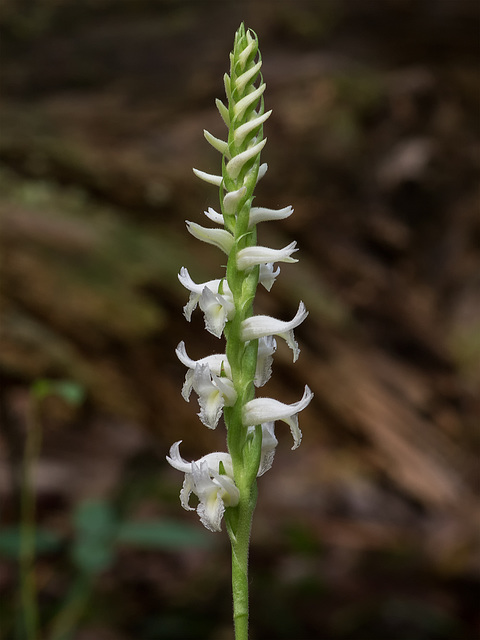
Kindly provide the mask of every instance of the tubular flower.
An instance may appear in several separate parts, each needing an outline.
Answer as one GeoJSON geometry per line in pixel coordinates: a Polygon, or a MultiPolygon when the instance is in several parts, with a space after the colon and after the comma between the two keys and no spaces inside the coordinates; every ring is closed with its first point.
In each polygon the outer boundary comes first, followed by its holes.
{"type": "Polygon", "coordinates": [[[292,449],[296,449],[300,444],[302,436],[301,432],[298,426],[298,413],[306,407],[311,401],[313,394],[310,389],[306,385],[302,399],[299,401],[290,405],[286,404],[274,399],[268,398],[256,398],[245,404],[243,411],[243,424],[247,427],[274,421],[281,420],[287,423],[290,427],[294,442],[292,449]]]}
{"type": "Polygon", "coordinates": [[[179,450],[179,446],[182,441],[178,441],[171,446],[167,460],[171,466],[186,474],[180,496],[182,507],[187,510],[195,510],[188,504],[192,492],[198,497],[199,501],[197,508],[197,512],[203,525],[212,531],[221,531],[221,520],[226,506],[237,506],[239,499],[239,491],[234,482],[231,456],[227,453],[216,452],[208,454],[196,461],[188,462],[182,459],[179,450]]]}
{"type": "Polygon", "coordinates": [[[200,284],[196,284],[191,278],[187,269],[182,267],[178,276],[179,280],[184,287],[191,292],[189,300],[184,309],[184,315],[189,322],[192,314],[198,304],[204,313],[205,324],[208,331],[217,337],[221,337],[226,321],[232,319],[234,312],[234,306],[232,294],[225,278],[213,280],[200,284]]]}
{"type": "Polygon", "coordinates": [[[258,284],[270,291],[281,270],[275,263],[296,263],[297,246],[295,241],[278,250],[257,244],[257,226],[264,222],[281,221],[294,213],[291,206],[275,209],[252,206],[256,186],[269,168],[259,159],[266,142],[262,128],[272,114],[271,110],[265,111],[263,98],[266,86],[261,73],[262,62],[256,35],[242,25],[236,33],[234,48],[230,56],[230,73],[224,76],[226,101],[216,100],[216,106],[228,131],[225,140],[204,130],[205,140],[222,155],[221,172],[209,173],[194,168],[195,176],[219,189],[219,209],[209,207],[204,213],[214,228],[187,221],[188,231],[197,239],[220,248],[227,257],[226,269],[218,278],[197,284],[183,266],[178,279],[190,294],[183,311],[188,322],[197,306],[203,311],[206,330],[220,338],[225,337],[225,353],[214,354],[195,360],[188,357],[183,340],[176,348],[177,356],[187,369],[181,395],[188,401],[193,389],[198,397],[200,421],[209,428],[216,428],[222,415],[226,424],[228,453],[213,453],[189,464],[180,457],[178,443],[172,446],[167,461],[186,475],[180,497],[183,507],[189,509],[190,493],[195,493],[200,501],[197,510],[204,526],[218,532],[224,512],[233,546],[237,543],[236,527],[241,530],[239,519],[252,507],[256,479],[271,468],[277,443],[274,429],[275,421],[281,420],[289,425],[294,441],[293,449],[298,447],[302,438],[298,423],[298,413],[308,405],[314,395],[307,386],[301,401],[289,405],[271,398],[255,398],[255,388],[262,387],[271,377],[277,337],[282,337],[293,351],[293,360],[297,361],[300,351],[293,332],[308,315],[302,301],[293,320],[285,321],[265,315],[254,315],[253,305],[258,284]]]}
{"type": "Polygon", "coordinates": [[[295,362],[298,358],[300,350],[296,341],[294,338],[293,329],[299,326],[308,315],[303,302],[300,302],[299,308],[296,314],[292,320],[288,322],[271,317],[262,315],[252,316],[242,322],[241,336],[244,341],[247,341],[271,335],[276,335],[285,339],[289,347],[293,350],[294,354],[293,358],[295,362]]]}

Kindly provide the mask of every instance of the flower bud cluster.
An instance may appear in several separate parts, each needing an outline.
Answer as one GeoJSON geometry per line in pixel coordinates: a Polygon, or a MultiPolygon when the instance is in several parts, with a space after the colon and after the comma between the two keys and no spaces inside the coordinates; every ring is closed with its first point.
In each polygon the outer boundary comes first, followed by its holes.
{"type": "Polygon", "coordinates": [[[302,400],[289,405],[271,398],[255,398],[254,388],[263,386],[270,379],[277,338],[282,338],[292,350],[295,363],[300,351],[293,332],[309,314],[301,301],[293,320],[285,321],[264,315],[253,315],[253,302],[258,282],[270,291],[281,270],[273,266],[278,262],[293,263],[298,261],[292,256],[297,250],[295,241],[279,250],[257,245],[257,225],[262,222],[285,219],[293,213],[291,205],[278,210],[252,206],[255,186],[267,171],[267,164],[260,164],[260,154],[266,143],[262,126],[272,113],[264,110],[263,94],[266,86],[260,72],[262,62],[255,34],[241,25],[236,34],[234,48],[230,56],[230,74],[224,76],[227,105],[217,99],[217,108],[228,129],[228,140],[222,140],[205,131],[205,139],[222,154],[222,175],[215,175],[193,169],[199,178],[218,187],[220,191],[220,213],[210,208],[204,214],[217,227],[205,227],[187,220],[187,229],[195,238],[219,248],[228,257],[226,273],[220,278],[197,284],[183,266],[178,278],[190,294],[183,313],[188,321],[197,307],[203,312],[206,330],[217,337],[226,339],[225,353],[215,354],[196,360],[189,358],[183,341],[176,348],[177,357],[188,368],[181,395],[188,401],[193,390],[198,396],[200,421],[207,427],[215,430],[223,413],[227,429],[228,453],[213,453],[189,464],[180,457],[178,442],[173,445],[167,460],[175,468],[185,473],[184,485],[180,496],[183,508],[190,509],[189,498],[193,491],[199,499],[197,510],[204,526],[218,532],[225,507],[236,507],[241,497],[241,491],[271,467],[277,442],[274,430],[275,421],[284,421],[291,429],[294,450],[302,442],[297,414],[308,405],[314,395],[306,385],[302,400]]]}

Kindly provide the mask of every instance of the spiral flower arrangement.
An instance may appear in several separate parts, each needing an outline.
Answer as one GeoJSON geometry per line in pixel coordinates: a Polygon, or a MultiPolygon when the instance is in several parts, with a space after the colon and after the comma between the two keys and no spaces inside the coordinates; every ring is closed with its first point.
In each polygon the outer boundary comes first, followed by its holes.
{"type": "Polygon", "coordinates": [[[214,175],[193,169],[199,178],[217,187],[220,193],[220,213],[210,208],[204,214],[216,227],[205,227],[187,220],[187,229],[194,237],[219,249],[227,256],[226,272],[220,278],[197,284],[183,266],[178,279],[190,294],[183,313],[188,321],[198,306],[203,313],[206,330],[218,338],[225,337],[225,351],[196,360],[190,359],[183,341],[176,347],[177,356],[187,369],[181,396],[188,401],[193,390],[198,395],[199,417],[204,426],[215,430],[223,413],[227,433],[228,452],[212,452],[195,461],[186,461],[180,456],[179,441],[173,445],[167,458],[171,466],[185,474],[180,500],[185,509],[194,510],[189,501],[193,492],[198,500],[196,510],[204,526],[213,531],[219,531],[224,517],[232,548],[232,578],[236,640],[246,640],[248,636],[248,553],[252,518],[257,496],[257,478],[271,468],[277,443],[275,421],[283,421],[289,426],[293,439],[293,450],[300,445],[302,435],[298,425],[298,413],[308,405],[314,395],[306,385],[302,399],[292,404],[286,404],[275,399],[255,396],[255,389],[263,386],[270,379],[277,338],[284,339],[293,352],[293,362],[297,360],[300,351],[293,332],[309,314],[301,301],[293,320],[285,321],[264,315],[254,315],[253,306],[258,283],[270,291],[281,270],[274,264],[298,262],[293,256],[297,249],[295,241],[278,250],[257,245],[257,227],[259,223],[284,219],[293,213],[292,206],[276,209],[252,206],[256,184],[266,173],[268,165],[260,163],[260,156],[267,140],[263,136],[263,125],[273,111],[265,111],[263,95],[266,87],[261,72],[262,61],[256,34],[241,24],[235,35],[234,47],[230,57],[230,75],[225,74],[224,81],[227,103],[217,100],[216,105],[228,130],[227,140],[222,140],[204,130],[205,139],[222,155],[222,175],[214,175]]]}

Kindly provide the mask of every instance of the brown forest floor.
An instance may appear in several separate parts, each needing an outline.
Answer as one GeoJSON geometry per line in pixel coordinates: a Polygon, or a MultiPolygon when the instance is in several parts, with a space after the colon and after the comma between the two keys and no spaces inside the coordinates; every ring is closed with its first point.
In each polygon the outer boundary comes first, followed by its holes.
{"type": "MultiPolygon", "coordinates": [[[[265,128],[269,141],[263,156],[271,168],[257,190],[258,203],[273,207],[293,204],[296,213],[284,223],[261,229],[261,243],[277,247],[298,240],[300,264],[286,267],[269,295],[259,292],[256,311],[291,318],[301,298],[311,314],[296,334],[303,352],[294,368],[287,350],[279,349],[266,395],[296,401],[307,381],[316,398],[300,420],[305,439],[298,451],[290,452],[290,436],[278,427],[280,446],[273,468],[261,481],[252,545],[252,630],[254,639],[325,640],[471,640],[478,633],[479,557],[480,276],[479,153],[479,9],[474,0],[372,2],[296,1],[236,3],[206,2],[8,2],[0,8],[2,94],[0,100],[0,496],[3,527],[18,519],[18,479],[31,382],[45,377],[75,380],[86,390],[86,400],[78,411],[51,397],[42,406],[43,444],[35,475],[39,525],[72,537],[71,511],[85,499],[102,500],[137,519],[162,518],[197,524],[177,503],[181,478],[163,460],[171,442],[182,438],[186,458],[224,447],[224,433],[206,431],[195,418],[196,402],[184,403],[180,395],[184,372],[173,351],[182,338],[195,358],[219,348],[216,340],[206,335],[199,316],[189,325],[180,313],[186,297],[175,275],[184,264],[197,282],[218,276],[219,254],[187,236],[184,219],[202,222],[202,209],[216,205],[216,191],[194,179],[192,165],[215,173],[217,157],[203,140],[202,129],[222,135],[214,98],[221,97],[233,34],[241,19],[259,33],[267,85],[266,104],[275,111],[265,128]]],[[[82,640],[230,638],[229,563],[225,537],[218,535],[209,550],[123,550],[94,584],[94,599],[75,637],[82,640]]],[[[64,547],[39,558],[37,570],[45,625],[72,577],[64,547]]],[[[0,614],[11,631],[16,565],[7,557],[0,564],[0,614]]]]}

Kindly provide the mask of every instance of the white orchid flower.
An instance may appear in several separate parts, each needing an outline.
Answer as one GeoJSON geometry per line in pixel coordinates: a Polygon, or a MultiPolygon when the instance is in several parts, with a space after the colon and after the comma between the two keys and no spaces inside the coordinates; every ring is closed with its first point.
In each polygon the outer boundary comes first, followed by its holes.
{"type": "Polygon", "coordinates": [[[280,272],[280,266],[275,271],[273,268],[273,263],[261,263],[259,269],[259,282],[264,286],[267,291],[270,291],[274,283],[280,272]]]}
{"type": "Polygon", "coordinates": [[[275,421],[280,419],[289,425],[294,441],[292,449],[296,449],[300,444],[302,436],[301,432],[298,426],[298,413],[308,405],[313,397],[313,394],[307,385],[301,400],[292,404],[286,404],[271,398],[256,398],[246,403],[243,409],[243,422],[244,426],[248,427],[275,421]]]}
{"type": "Polygon", "coordinates": [[[291,254],[298,250],[296,246],[296,241],[294,241],[282,249],[276,249],[260,246],[251,246],[240,250],[237,255],[237,268],[240,270],[244,270],[263,263],[272,263],[277,262],[294,263],[299,261],[291,256],[291,254]]]}
{"type": "Polygon", "coordinates": [[[176,354],[179,359],[188,369],[185,377],[185,381],[182,390],[182,396],[188,403],[193,386],[194,375],[197,365],[208,365],[210,371],[212,375],[221,376],[225,376],[231,379],[231,369],[226,354],[212,354],[198,360],[191,359],[186,352],[185,343],[181,340],[176,349],[176,354]]]}
{"type": "Polygon", "coordinates": [[[258,342],[257,363],[254,381],[255,387],[261,387],[270,379],[272,372],[273,354],[277,347],[276,342],[273,336],[269,335],[260,338],[258,342]]]}
{"type": "Polygon", "coordinates": [[[211,207],[209,207],[207,211],[204,211],[204,213],[209,219],[217,224],[222,225],[224,225],[224,219],[222,214],[217,212],[211,207]]]}
{"type": "Polygon", "coordinates": [[[192,383],[192,387],[198,395],[198,400],[200,408],[198,415],[202,423],[209,428],[214,429],[217,427],[224,406],[232,406],[235,402],[237,395],[232,380],[226,377],[221,377],[216,375],[211,372],[208,364],[197,364],[194,371],[192,383]]]}
{"type": "Polygon", "coordinates": [[[242,325],[241,336],[244,341],[255,339],[270,335],[276,335],[285,339],[288,345],[293,351],[293,361],[295,362],[298,358],[300,350],[293,334],[293,329],[299,326],[308,315],[303,302],[300,302],[297,313],[291,321],[284,321],[265,315],[255,315],[243,321],[242,325]]]}
{"type": "Polygon", "coordinates": [[[225,278],[212,280],[204,283],[198,284],[192,280],[187,269],[182,267],[178,276],[179,280],[184,287],[191,292],[189,300],[184,309],[184,314],[187,320],[191,321],[191,316],[198,304],[204,313],[205,325],[207,330],[215,336],[220,337],[227,321],[233,318],[235,310],[232,294],[225,278]]]}
{"type": "Polygon", "coordinates": [[[224,209],[227,214],[234,214],[238,205],[242,198],[246,195],[247,191],[246,187],[242,185],[242,187],[234,191],[229,192],[224,196],[223,201],[223,205],[224,209]]]}
{"type": "Polygon", "coordinates": [[[285,219],[291,215],[295,209],[290,205],[281,209],[272,209],[261,207],[252,207],[250,210],[249,222],[249,226],[252,227],[258,224],[259,222],[285,219]]]}
{"type": "Polygon", "coordinates": [[[196,509],[202,523],[206,528],[214,532],[221,531],[221,521],[226,507],[233,507],[237,505],[239,500],[239,491],[234,482],[232,462],[230,454],[221,452],[216,452],[208,454],[196,461],[188,462],[181,457],[179,450],[181,440],[173,444],[166,459],[171,466],[186,474],[180,496],[182,507],[187,510],[195,510],[188,504],[192,492],[200,499],[196,509]]]}
{"type": "Polygon", "coordinates": [[[197,239],[220,248],[225,254],[229,255],[234,243],[234,238],[232,234],[225,229],[207,228],[193,222],[187,220],[186,222],[188,231],[197,239]]]}
{"type": "Polygon", "coordinates": [[[223,181],[223,177],[218,175],[210,174],[200,170],[193,168],[193,171],[198,178],[206,182],[215,186],[220,187],[223,181]]]}
{"type": "MultiPolygon", "coordinates": [[[[257,477],[261,476],[269,470],[272,466],[276,447],[278,443],[274,430],[274,422],[269,422],[261,424],[262,432],[261,456],[259,468],[257,473],[257,477]]],[[[246,430],[250,434],[255,430],[255,426],[251,426],[246,430]]]]}

